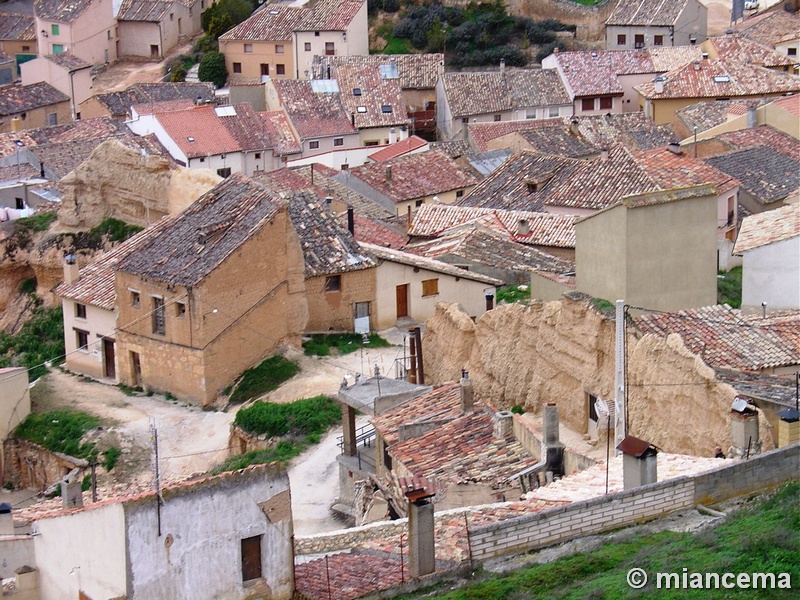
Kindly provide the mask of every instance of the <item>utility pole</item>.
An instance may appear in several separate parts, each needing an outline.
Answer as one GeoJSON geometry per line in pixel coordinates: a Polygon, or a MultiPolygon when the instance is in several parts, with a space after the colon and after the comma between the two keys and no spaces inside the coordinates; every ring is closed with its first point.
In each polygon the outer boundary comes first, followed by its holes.
{"type": "Polygon", "coordinates": [[[157,430],[154,418],[151,422],[151,427],[154,451],[155,463],[154,473],[155,475],[155,486],[157,506],[157,520],[158,536],[161,537],[161,500],[160,483],[159,464],[158,447],[157,430]]]}
{"type": "Polygon", "coordinates": [[[615,429],[615,447],[621,443],[626,436],[626,412],[627,408],[625,404],[625,378],[626,364],[624,330],[624,300],[618,299],[616,303],[615,326],[615,372],[614,391],[615,421],[614,425],[615,429]]]}

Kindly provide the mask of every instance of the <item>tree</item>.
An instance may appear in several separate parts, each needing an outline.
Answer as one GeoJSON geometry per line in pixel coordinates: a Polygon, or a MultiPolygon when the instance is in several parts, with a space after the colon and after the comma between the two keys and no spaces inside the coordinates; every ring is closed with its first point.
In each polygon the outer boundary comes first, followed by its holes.
{"type": "Polygon", "coordinates": [[[198,76],[201,81],[206,81],[211,82],[218,88],[224,86],[227,79],[227,72],[224,55],[219,52],[207,52],[204,56],[200,63],[198,71],[198,76]]]}

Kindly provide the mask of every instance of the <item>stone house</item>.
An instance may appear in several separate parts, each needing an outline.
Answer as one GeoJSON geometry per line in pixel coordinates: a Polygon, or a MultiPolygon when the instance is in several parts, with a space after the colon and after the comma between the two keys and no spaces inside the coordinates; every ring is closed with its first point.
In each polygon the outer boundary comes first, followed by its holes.
{"type": "Polygon", "coordinates": [[[38,576],[38,598],[170,598],[178,600],[223,598],[233,600],[258,597],[273,600],[289,600],[294,593],[293,532],[289,480],[284,468],[276,464],[266,464],[202,479],[163,487],[158,494],[151,489],[129,490],[124,495],[102,494],[95,503],[77,493],[78,506],[62,507],[32,505],[13,516],[29,529],[22,542],[32,548],[33,566],[38,576]],[[76,544],[69,542],[79,538],[87,543],[76,544]]]}
{"type": "Polygon", "coordinates": [[[19,66],[25,62],[34,59],[38,54],[38,49],[36,41],[35,25],[33,16],[29,14],[20,14],[4,12],[0,12],[0,52],[14,58],[16,62],[16,75],[19,75],[19,66]]]}
{"type": "Polygon", "coordinates": [[[22,85],[28,85],[39,82],[47,82],[64,94],[68,95],[71,101],[70,110],[72,119],[81,118],[79,105],[92,95],[92,65],[73,55],[69,51],[42,57],[26,62],[22,67],[22,85]]]}
{"type": "Polygon", "coordinates": [[[366,0],[318,0],[301,7],[282,5],[278,3],[265,4],[244,21],[220,37],[220,50],[225,56],[227,71],[234,81],[262,81],[266,77],[273,78],[311,79],[314,55],[335,55],[368,54],[367,5],[366,0]]]}
{"type": "Polygon", "coordinates": [[[556,73],[548,69],[508,70],[501,67],[501,71],[485,72],[443,73],[436,86],[437,127],[440,140],[467,139],[467,124],[550,118],[573,115],[573,111],[568,91],[556,73]]]}
{"type": "Polygon", "coordinates": [[[25,86],[17,84],[0,87],[0,133],[50,126],[69,121],[71,117],[70,97],[44,81],[25,86]]]}
{"type": "Polygon", "coordinates": [[[204,9],[212,4],[212,0],[173,0],[169,1],[151,0],[141,1],[123,0],[116,14],[118,29],[117,53],[119,57],[148,58],[154,60],[160,60],[183,40],[187,39],[201,32],[201,15],[204,9]]]}
{"type": "Polygon", "coordinates": [[[103,2],[99,0],[35,0],[34,5],[35,29],[40,54],[47,55],[68,52],[92,65],[112,63],[117,60],[117,33],[113,2],[103,2]]]}
{"type": "Polygon", "coordinates": [[[605,46],[607,50],[638,49],[665,46],[684,46],[702,43],[707,37],[708,10],[699,0],[678,0],[674,2],[664,2],[660,0],[646,0],[642,2],[631,0],[621,0],[605,22],[605,46]]]}
{"type": "Polygon", "coordinates": [[[115,264],[115,290],[117,301],[117,359],[119,380],[125,384],[166,391],[204,405],[214,400],[220,391],[245,370],[258,363],[283,343],[297,343],[308,319],[302,249],[288,213],[288,208],[256,183],[236,173],[209,191],[164,227],[163,233],[115,264]]]}
{"type": "Polygon", "coordinates": [[[746,217],[742,222],[736,241],[734,252],[743,256],[742,291],[742,309],[757,310],[800,309],[800,205],[792,204],[781,208],[746,217]]]}

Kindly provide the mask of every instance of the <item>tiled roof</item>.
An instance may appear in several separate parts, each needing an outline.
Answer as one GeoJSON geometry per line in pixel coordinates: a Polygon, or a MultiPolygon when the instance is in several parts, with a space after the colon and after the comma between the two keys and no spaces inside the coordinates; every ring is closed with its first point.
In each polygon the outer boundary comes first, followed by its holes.
{"type": "Polygon", "coordinates": [[[429,148],[432,149],[437,149],[445,153],[451,158],[458,158],[472,152],[472,148],[467,140],[453,140],[449,141],[443,141],[431,142],[429,148]]]}
{"type": "Polygon", "coordinates": [[[235,115],[225,113],[217,115],[222,124],[243,151],[256,151],[274,147],[275,142],[270,135],[261,118],[249,103],[232,105],[235,115]]]}
{"type": "Polygon", "coordinates": [[[86,10],[93,0],[35,0],[34,5],[34,13],[37,18],[49,21],[55,21],[63,23],[69,23],[82,14],[86,10]]]}
{"type": "Polygon", "coordinates": [[[117,14],[117,21],[124,21],[160,22],[173,5],[173,1],[151,0],[123,0],[117,14]]]}
{"type": "Polygon", "coordinates": [[[687,6],[689,0],[620,0],[614,10],[606,21],[606,25],[632,25],[655,26],[668,26],[675,25],[678,18],[687,6]]]}
{"type": "Polygon", "coordinates": [[[642,332],[665,336],[671,333],[679,334],[690,351],[699,355],[709,366],[734,369],[755,370],[800,364],[800,338],[797,333],[800,322],[800,311],[776,319],[765,319],[743,316],[740,311],[725,305],[715,305],[696,309],[689,309],[671,313],[649,313],[634,318],[636,325],[642,332]]]}
{"type": "Polygon", "coordinates": [[[427,393],[412,399],[371,418],[373,425],[388,446],[396,444],[399,440],[398,428],[404,424],[410,424],[451,421],[463,414],[460,405],[460,384],[451,382],[438,387],[427,393]]]}
{"type": "Polygon", "coordinates": [[[633,155],[639,164],[657,184],[662,189],[689,187],[705,184],[712,184],[720,195],[739,185],[739,181],[734,177],[715,168],[701,160],[693,158],[685,153],[676,154],[666,148],[662,148],[633,155]]]}
{"type": "Polygon", "coordinates": [[[608,158],[588,161],[524,152],[513,156],[478,186],[458,204],[464,206],[541,212],[544,206],[597,210],[617,204],[621,197],[658,189],[657,185],[627,150],[618,145],[609,150],[608,158]]]}
{"type": "Polygon", "coordinates": [[[375,162],[382,162],[408,153],[424,147],[429,144],[427,141],[415,135],[413,135],[405,139],[390,145],[370,155],[369,158],[375,162]]]}
{"type": "Polygon", "coordinates": [[[119,262],[115,269],[174,285],[194,286],[201,281],[228,257],[271,221],[280,209],[278,201],[256,182],[239,174],[233,174],[204,195],[173,219],[162,235],[152,240],[150,244],[133,252],[119,262]]]}
{"type": "Polygon", "coordinates": [[[777,9],[751,17],[735,25],[735,29],[747,37],[770,47],[774,47],[780,43],[800,39],[800,12],[790,12],[778,7],[777,9]]]}
{"type": "Polygon", "coordinates": [[[215,96],[212,84],[205,82],[199,83],[141,83],[135,84],[123,91],[97,95],[93,98],[104,105],[111,115],[121,117],[126,116],[133,105],[139,105],[147,103],[157,103],[179,99],[188,99],[194,101],[199,97],[204,103],[213,101],[215,96]]]}
{"type": "Polygon", "coordinates": [[[564,87],[556,73],[547,70],[532,69],[485,72],[448,72],[441,77],[452,117],[456,118],[488,113],[499,112],[520,108],[569,104],[570,100],[564,87]]]}
{"type": "MultiPolygon", "coordinates": [[[[721,134],[716,138],[735,150],[766,146],[794,160],[800,160],[800,141],[793,137],[768,125],[762,125],[721,134]]],[[[797,96],[798,104],[800,104],[800,96],[797,96]]]]}
{"type": "Polygon", "coordinates": [[[229,132],[215,112],[214,107],[209,105],[193,107],[183,111],[158,113],[156,117],[160,125],[173,141],[188,158],[201,157],[240,151],[241,147],[237,141],[229,132]]]}
{"type": "Polygon", "coordinates": [[[795,94],[790,96],[773,100],[773,104],[785,110],[794,116],[800,118],[800,95],[795,94]]]}
{"type": "Polygon", "coordinates": [[[571,158],[583,158],[599,154],[601,149],[580,135],[580,131],[576,134],[566,128],[560,119],[539,121],[543,126],[524,129],[519,134],[534,151],[571,158]]]}
{"type": "Polygon", "coordinates": [[[499,440],[494,437],[492,411],[478,404],[475,411],[462,416],[427,433],[396,444],[389,448],[389,453],[412,474],[441,481],[460,482],[483,482],[491,485],[506,486],[505,480],[515,473],[535,464],[539,461],[526,451],[521,443],[512,438],[499,440]]]}
{"type": "MultiPolygon", "coordinates": [[[[354,214],[354,236],[357,241],[394,249],[402,249],[406,244],[408,240],[408,236],[401,233],[376,220],[354,214]]],[[[339,215],[339,221],[342,226],[347,227],[347,214],[346,212],[339,215]]]]}
{"type": "Polygon", "coordinates": [[[30,15],[17,14],[0,12],[0,40],[27,41],[32,41],[36,40],[35,25],[34,18],[30,15]]]}
{"type": "Polygon", "coordinates": [[[702,132],[727,122],[729,114],[741,106],[748,108],[756,108],[764,103],[765,99],[748,99],[743,98],[734,100],[716,100],[704,101],[689,105],[676,111],[676,115],[684,124],[688,130],[692,131],[696,126],[698,132],[702,132]]]}
{"type": "Polygon", "coordinates": [[[649,53],[636,50],[626,50],[612,51],[584,51],[562,52],[553,55],[575,97],[594,96],[601,94],[621,96],[624,92],[617,76],[625,75],[655,73],[656,71],[649,53]]]}
{"type": "Polygon", "coordinates": [[[450,205],[424,204],[416,211],[409,235],[415,237],[438,237],[451,228],[470,223],[475,223],[507,235],[509,239],[525,244],[569,248],[575,248],[575,216],[538,212],[518,211],[450,205]],[[520,220],[527,223],[528,233],[523,234],[518,231],[520,220]]]}
{"type": "Polygon", "coordinates": [[[390,261],[432,271],[465,279],[477,281],[491,285],[501,286],[503,282],[497,279],[472,272],[435,260],[400,251],[382,247],[366,243],[360,243],[362,247],[376,257],[381,261],[390,261]]]}
{"type": "Polygon", "coordinates": [[[295,154],[302,152],[302,147],[295,135],[288,117],[285,112],[281,111],[258,112],[258,114],[266,134],[271,140],[271,145],[276,155],[281,156],[295,154]]]}
{"type": "Polygon", "coordinates": [[[190,109],[196,105],[195,101],[188,98],[177,99],[154,103],[133,104],[129,109],[138,116],[152,115],[170,112],[184,111],[190,109]]]}
{"type": "Polygon", "coordinates": [[[320,0],[308,4],[303,7],[285,6],[278,4],[265,4],[255,12],[246,20],[221,36],[222,40],[290,41],[294,31],[345,31],[366,0],[320,0]]]}
{"type": "Polygon", "coordinates": [[[317,93],[313,91],[310,80],[273,80],[281,105],[286,112],[302,140],[313,138],[338,135],[344,135],[357,132],[337,93],[317,93]]]}
{"type": "Polygon", "coordinates": [[[574,262],[559,258],[532,247],[512,241],[506,236],[476,224],[468,224],[451,230],[436,239],[414,243],[405,247],[404,251],[435,259],[445,256],[454,256],[495,268],[511,271],[540,271],[563,273],[575,271],[574,262]]]}
{"type": "Polygon", "coordinates": [[[357,128],[386,127],[407,125],[408,118],[398,79],[383,78],[379,67],[375,65],[344,64],[336,67],[332,77],[339,83],[340,98],[346,114],[351,116],[357,128]],[[355,95],[357,89],[359,96],[355,95]]]}
{"type": "Polygon", "coordinates": [[[707,43],[711,45],[720,59],[730,59],[766,67],[786,66],[791,67],[797,63],[797,58],[790,57],[764,44],[746,38],[738,35],[727,35],[710,38],[707,43]]]}
{"type": "Polygon", "coordinates": [[[736,177],[741,183],[741,187],[745,190],[758,202],[765,204],[781,200],[785,198],[800,187],[800,160],[795,160],[779,152],[770,146],[761,146],[707,158],[706,162],[719,170],[736,177]]]}
{"type": "Polygon", "coordinates": [[[681,67],[702,57],[702,49],[698,46],[692,45],[690,46],[673,46],[651,47],[645,50],[650,57],[653,63],[654,72],[667,72],[681,67]]]}
{"type": "Polygon", "coordinates": [[[734,253],[738,254],[767,245],[790,239],[794,237],[800,236],[800,204],[791,204],[786,206],[749,216],[743,220],[737,236],[734,253]]]}
{"type": "Polygon", "coordinates": [[[474,176],[442,152],[434,150],[401,156],[381,163],[366,164],[349,170],[350,174],[396,202],[400,202],[455,190],[468,188],[475,185],[478,181],[474,176]],[[387,169],[391,169],[391,181],[387,181],[387,169]]]}
{"type": "Polygon", "coordinates": [[[791,407],[795,407],[795,387],[794,378],[789,376],[782,377],[724,369],[715,369],[718,380],[722,381],[734,387],[738,395],[754,400],[764,399],[791,407]]]}
{"type": "Polygon", "coordinates": [[[296,588],[303,598],[320,599],[336,598],[338,600],[350,600],[399,586],[410,579],[408,558],[402,558],[399,554],[369,553],[337,553],[295,565],[295,578],[296,588]]]}
{"type": "Polygon", "coordinates": [[[57,296],[110,311],[114,310],[116,304],[115,275],[113,268],[120,260],[132,252],[143,247],[153,239],[161,234],[171,221],[171,217],[164,217],[156,223],[108,251],[104,253],[94,261],[80,270],[80,278],[71,284],[62,281],[53,291],[57,296]]]}
{"type": "Polygon", "coordinates": [[[44,56],[46,59],[56,65],[70,72],[92,67],[91,65],[85,61],[69,52],[63,52],[58,54],[44,56]]]}
{"type": "Polygon", "coordinates": [[[310,3],[306,5],[311,9],[310,13],[297,29],[301,31],[345,31],[350,24],[366,1],[367,0],[319,0],[315,3],[310,3]]]}
{"type": "Polygon", "coordinates": [[[18,165],[14,164],[0,167],[0,182],[15,181],[23,181],[29,179],[39,179],[40,171],[32,165],[28,163],[22,163],[18,165]]]}
{"type": "Polygon", "coordinates": [[[684,98],[733,98],[800,91],[800,77],[788,73],[775,71],[759,66],[728,59],[716,60],[704,59],[664,74],[663,92],[659,93],[655,92],[655,83],[651,81],[640,84],[635,89],[645,98],[656,100],[684,98]]]}
{"type": "Polygon", "coordinates": [[[323,208],[312,194],[305,192],[294,196],[289,203],[289,215],[295,230],[298,234],[305,261],[305,277],[311,277],[341,273],[374,267],[377,263],[364,252],[348,230],[340,224],[330,211],[323,208]]]}
{"type": "Polygon", "coordinates": [[[401,89],[431,89],[435,87],[438,79],[444,72],[444,59],[443,54],[435,53],[384,55],[382,54],[358,55],[314,56],[314,63],[315,73],[324,74],[328,65],[334,67],[338,65],[353,65],[358,64],[389,67],[394,63],[398,75],[401,89]]]}
{"type": "Polygon", "coordinates": [[[70,97],[45,82],[40,82],[25,86],[17,84],[4,86],[0,90],[0,116],[8,116],[46,106],[69,101],[70,97]]]}

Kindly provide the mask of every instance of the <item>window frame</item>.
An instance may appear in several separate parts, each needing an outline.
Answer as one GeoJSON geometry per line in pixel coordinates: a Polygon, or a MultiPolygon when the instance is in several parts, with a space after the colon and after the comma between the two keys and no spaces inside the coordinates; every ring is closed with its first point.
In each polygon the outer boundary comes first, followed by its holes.
{"type": "Polygon", "coordinates": [[[311,140],[308,142],[309,146],[308,146],[310,150],[314,149],[318,149],[320,148],[320,144],[319,140],[311,140]]]}
{"type": "Polygon", "coordinates": [[[141,292],[134,290],[130,290],[130,302],[132,307],[138,309],[141,307],[141,292]]]}
{"type": "Polygon", "coordinates": [[[240,62],[233,62],[232,65],[232,72],[235,74],[241,74],[242,72],[242,63],[240,62]]]}
{"type": "Polygon", "coordinates": [[[324,54],[328,56],[334,56],[335,54],[335,43],[333,42],[325,42],[324,54]]]}
{"type": "Polygon", "coordinates": [[[617,45],[619,46],[623,46],[627,44],[627,35],[625,34],[617,34],[617,45]]]}
{"type": "Polygon", "coordinates": [[[276,64],[276,75],[285,75],[286,73],[284,64],[276,64]]]}
{"type": "Polygon", "coordinates": [[[595,110],[595,98],[594,97],[590,98],[581,98],[581,112],[591,112],[595,110]],[[591,103],[591,108],[587,108],[587,103],[591,103]]]}
{"type": "Polygon", "coordinates": [[[248,54],[252,54],[253,52],[253,44],[251,43],[244,43],[243,46],[243,53],[248,54]]]}
{"type": "Polygon", "coordinates": [[[60,28],[59,24],[51,24],[51,35],[55,36],[59,36],[60,34],[60,28]]]}
{"type": "Polygon", "coordinates": [[[164,336],[166,335],[166,306],[163,297],[157,296],[151,296],[152,302],[152,316],[151,321],[153,334],[164,336]]]}
{"type": "Polygon", "coordinates": [[[613,97],[609,96],[604,96],[600,98],[600,103],[599,101],[600,110],[613,110],[613,97]]]}
{"type": "Polygon", "coordinates": [[[333,141],[333,146],[336,147],[343,146],[344,144],[344,138],[334,138],[333,141]]]}
{"type": "Polygon", "coordinates": [[[75,319],[81,319],[85,320],[87,317],[87,307],[84,303],[75,302],[75,319]]]}
{"type": "Polygon", "coordinates": [[[439,290],[438,286],[439,278],[431,278],[433,279],[422,280],[421,284],[422,288],[422,297],[430,297],[435,296],[439,294],[439,290]]]}
{"type": "Polygon", "coordinates": [[[263,563],[262,542],[263,535],[257,535],[246,538],[241,538],[240,543],[241,565],[242,582],[245,583],[261,579],[263,576],[262,561],[263,563]],[[252,563],[246,563],[245,558],[251,552],[257,556],[257,560],[252,563]]]}
{"type": "Polygon", "coordinates": [[[90,333],[85,330],[77,328],[72,328],[76,336],[76,346],[79,351],[85,352],[89,352],[88,348],[89,344],[89,337],[90,333]]]}
{"type": "Polygon", "coordinates": [[[324,293],[337,293],[342,291],[342,286],[341,277],[340,273],[335,275],[331,275],[326,277],[323,289],[324,293]]]}

